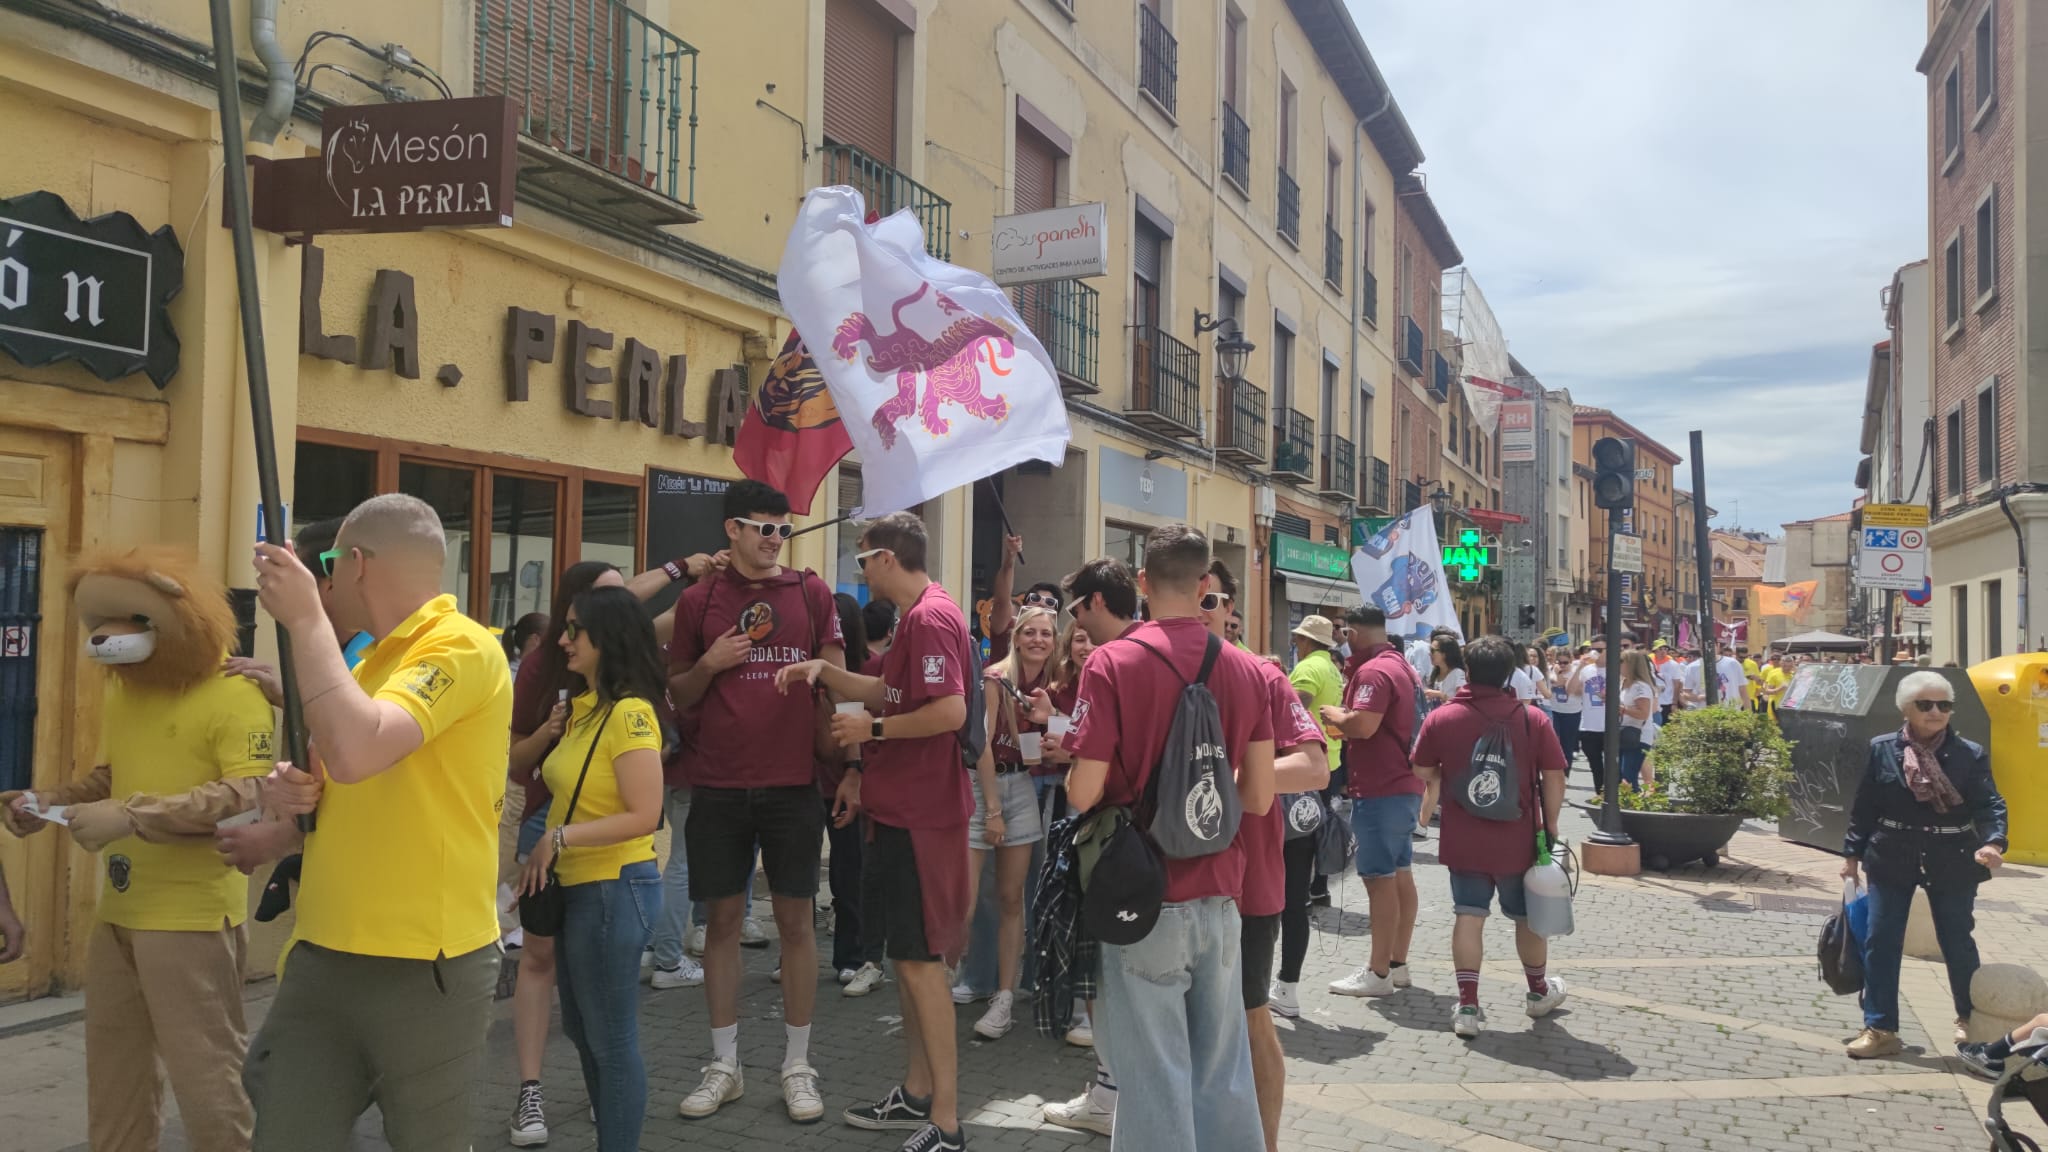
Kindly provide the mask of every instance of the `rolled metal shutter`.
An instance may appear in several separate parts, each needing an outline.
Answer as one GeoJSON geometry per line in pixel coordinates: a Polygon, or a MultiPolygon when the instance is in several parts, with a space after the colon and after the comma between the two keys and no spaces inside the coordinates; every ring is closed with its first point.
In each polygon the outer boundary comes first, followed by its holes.
{"type": "Polygon", "coordinates": [[[1020,118],[1016,128],[1016,168],[1013,211],[1020,213],[1049,209],[1055,206],[1057,167],[1060,155],[1052,143],[1020,118]]]}
{"type": "Polygon", "coordinates": [[[901,28],[870,0],[827,0],[824,60],[824,134],[832,142],[851,145],[893,167],[896,163],[897,41],[901,28]]]}

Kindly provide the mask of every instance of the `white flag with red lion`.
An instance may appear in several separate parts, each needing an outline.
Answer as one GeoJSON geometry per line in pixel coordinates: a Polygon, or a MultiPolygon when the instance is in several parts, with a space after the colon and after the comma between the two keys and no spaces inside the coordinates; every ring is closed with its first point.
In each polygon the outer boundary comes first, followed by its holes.
{"type": "Polygon", "coordinates": [[[1057,375],[1047,352],[1023,322],[1006,293],[984,274],[945,263],[926,254],[924,228],[908,209],[870,225],[862,194],[846,186],[812,189],[801,207],[777,274],[780,299],[808,345],[861,460],[864,513],[870,517],[908,508],[1028,460],[1063,464],[1070,431],[1057,375]]]}

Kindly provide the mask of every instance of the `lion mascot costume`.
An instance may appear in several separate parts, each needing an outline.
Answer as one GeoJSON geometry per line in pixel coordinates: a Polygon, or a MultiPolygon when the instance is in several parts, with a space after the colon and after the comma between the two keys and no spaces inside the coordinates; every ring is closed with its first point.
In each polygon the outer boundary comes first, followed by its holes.
{"type": "Polygon", "coordinates": [[[158,1064],[167,1071],[191,1147],[212,1152],[244,1152],[250,1145],[253,1117],[240,1080],[246,1042],[242,994],[246,947],[247,879],[217,856],[212,840],[216,823],[258,808],[262,779],[274,768],[274,712],[256,684],[220,672],[234,640],[235,622],[224,588],[181,549],[147,548],[81,559],[70,588],[90,659],[108,669],[99,767],[48,793],[0,793],[7,825],[19,836],[63,822],[80,848],[104,854],[104,879],[85,979],[89,1133],[92,1152],[153,1152],[158,1147],[162,1091],[158,1064]]]}

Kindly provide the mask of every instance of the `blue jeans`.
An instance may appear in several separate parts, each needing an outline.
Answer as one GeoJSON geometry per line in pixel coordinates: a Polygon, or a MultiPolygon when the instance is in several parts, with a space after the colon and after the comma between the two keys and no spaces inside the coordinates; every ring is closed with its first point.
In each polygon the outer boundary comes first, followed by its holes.
{"type": "Polygon", "coordinates": [[[1581,721],[1581,713],[1575,712],[1564,713],[1552,712],[1550,718],[1568,769],[1571,762],[1578,750],[1578,738],[1581,721]]]}
{"type": "Polygon", "coordinates": [[[1235,902],[1221,896],[1165,905],[1152,932],[1133,946],[1101,945],[1101,993],[1095,1003],[1097,1044],[1103,1061],[1114,1073],[1120,1092],[1112,1149],[1174,1149],[1189,1152],[1255,1152],[1265,1146],[1251,1066],[1240,973],[1241,920],[1235,902]]]}
{"type": "Polygon", "coordinates": [[[1641,790],[1640,775],[1647,755],[1647,746],[1639,746],[1632,750],[1624,750],[1620,757],[1619,779],[1633,789],[1641,790]]]}
{"type": "MultiPolygon", "coordinates": [[[[1862,1000],[1866,1027],[1893,1032],[1898,1031],[1898,988],[1903,944],[1915,885],[1870,882],[1869,887],[1869,929],[1864,948],[1864,985],[1862,1000]]],[[[1974,939],[1974,905],[1979,881],[1972,879],[1954,879],[1929,885],[1929,907],[1950,980],[1956,1017],[1967,1020],[1971,1013],[1970,982],[1980,963],[1974,939]]]]}
{"type": "Polygon", "coordinates": [[[667,806],[667,821],[671,836],[670,855],[662,874],[662,909],[652,935],[653,960],[658,967],[671,970],[679,967],[684,956],[685,940],[691,921],[692,904],[688,896],[688,864],[683,832],[689,812],[691,792],[686,788],[668,789],[667,806]]]}
{"type": "Polygon", "coordinates": [[[638,1041],[639,961],[661,911],[662,880],[653,861],[624,866],[618,879],[565,886],[565,920],[557,944],[557,974],[563,1029],[578,1051],[589,1098],[597,1114],[598,1152],[636,1152],[640,1147],[648,1089],[645,1067],[638,1041]]]}

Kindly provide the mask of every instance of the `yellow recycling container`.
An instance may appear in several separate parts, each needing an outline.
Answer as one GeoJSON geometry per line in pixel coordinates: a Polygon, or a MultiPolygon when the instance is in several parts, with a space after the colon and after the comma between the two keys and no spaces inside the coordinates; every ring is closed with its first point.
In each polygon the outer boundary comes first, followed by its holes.
{"type": "Polygon", "coordinates": [[[1968,671],[1990,720],[1990,756],[1994,777],[2009,809],[2009,861],[2030,865],[2048,865],[2048,653],[2037,652],[1993,659],[1971,667],[1968,671]]]}

